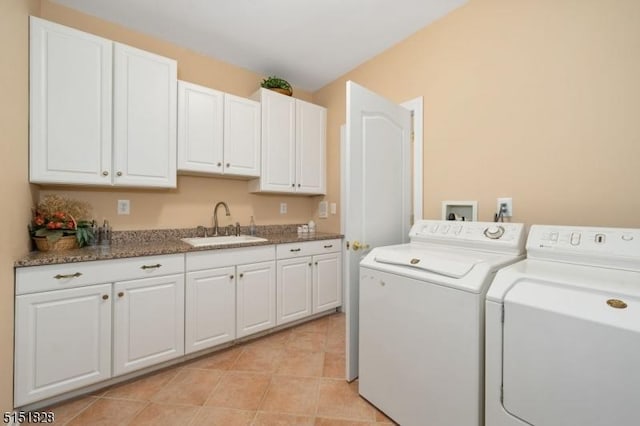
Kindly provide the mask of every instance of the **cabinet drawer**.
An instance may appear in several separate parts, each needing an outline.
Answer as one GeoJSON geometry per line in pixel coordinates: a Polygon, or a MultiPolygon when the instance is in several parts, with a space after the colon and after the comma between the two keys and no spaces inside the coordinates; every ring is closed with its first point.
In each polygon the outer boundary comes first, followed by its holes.
{"type": "Polygon", "coordinates": [[[275,260],[275,252],[274,245],[266,246],[244,247],[239,248],[194,252],[186,253],[186,269],[188,272],[193,271],[259,262],[270,261],[275,260]]]}
{"type": "Polygon", "coordinates": [[[297,243],[290,243],[277,245],[276,252],[277,259],[281,259],[308,256],[332,252],[336,252],[341,250],[341,239],[332,239],[330,240],[321,240],[297,243]]]}
{"type": "Polygon", "coordinates": [[[155,276],[184,273],[184,255],[179,253],[174,255],[150,256],[112,260],[72,263],[21,268],[16,268],[16,295],[77,287],[96,284],[155,276]]]}

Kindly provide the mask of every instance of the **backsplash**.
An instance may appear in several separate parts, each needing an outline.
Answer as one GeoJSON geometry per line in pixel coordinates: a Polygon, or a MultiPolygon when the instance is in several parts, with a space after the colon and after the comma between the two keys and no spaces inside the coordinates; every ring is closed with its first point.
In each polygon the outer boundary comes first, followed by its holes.
{"type": "MultiPolygon", "coordinates": [[[[198,237],[203,236],[201,228],[196,227],[194,228],[184,228],[168,229],[146,230],[120,231],[113,231],[112,238],[112,244],[133,243],[138,243],[158,241],[163,241],[169,239],[176,239],[198,237]]],[[[269,235],[289,233],[296,233],[298,227],[302,224],[289,224],[285,225],[256,225],[256,235],[269,235]]],[[[241,226],[241,234],[249,234],[249,226],[241,226]]],[[[207,236],[213,235],[213,227],[206,227],[207,236]]],[[[218,232],[224,235],[226,227],[220,227],[218,232]]]]}

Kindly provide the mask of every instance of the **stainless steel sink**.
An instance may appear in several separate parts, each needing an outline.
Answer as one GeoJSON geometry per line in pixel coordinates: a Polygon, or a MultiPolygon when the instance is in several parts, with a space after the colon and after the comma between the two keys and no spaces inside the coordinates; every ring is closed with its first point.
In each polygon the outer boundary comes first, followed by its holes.
{"type": "Polygon", "coordinates": [[[182,241],[194,247],[216,246],[238,244],[260,242],[268,241],[267,239],[259,237],[247,235],[240,235],[238,236],[227,236],[205,237],[183,238],[182,241]]]}

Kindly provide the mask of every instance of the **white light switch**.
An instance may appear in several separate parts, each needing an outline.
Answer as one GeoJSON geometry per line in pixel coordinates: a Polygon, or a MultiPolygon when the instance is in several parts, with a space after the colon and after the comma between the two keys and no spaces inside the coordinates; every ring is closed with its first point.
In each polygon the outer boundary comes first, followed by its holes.
{"type": "Polygon", "coordinates": [[[319,204],[319,212],[318,214],[319,218],[327,218],[328,216],[328,202],[326,201],[321,201],[319,204]]]}
{"type": "Polygon", "coordinates": [[[335,202],[331,203],[330,204],[330,212],[333,216],[334,215],[337,213],[337,206],[335,202]]]}

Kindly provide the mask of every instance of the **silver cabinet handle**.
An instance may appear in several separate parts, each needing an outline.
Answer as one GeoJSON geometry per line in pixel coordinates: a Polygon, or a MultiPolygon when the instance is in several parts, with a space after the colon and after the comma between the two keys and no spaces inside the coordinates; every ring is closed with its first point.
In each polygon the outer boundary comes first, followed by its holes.
{"type": "Polygon", "coordinates": [[[102,174],[104,176],[108,176],[109,174],[109,172],[107,171],[103,171],[102,174]]]}
{"type": "Polygon", "coordinates": [[[105,295],[102,296],[103,301],[104,300],[108,300],[109,298],[109,296],[105,294],[105,295]]]}
{"type": "Polygon", "coordinates": [[[79,272],[77,272],[73,274],[58,274],[54,276],[55,279],[59,279],[74,278],[80,277],[83,274],[79,272]]]}
{"type": "Polygon", "coordinates": [[[299,248],[295,249],[290,249],[290,252],[299,252],[302,250],[299,248]]]}
{"type": "Polygon", "coordinates": [[[159,264],[149,265],[145,265],[141,266],[141,269],[145,270],[147,269],[151,269],[160,268],[162,265],[158,263],[159,264]]]}
{"type": "Polygon", "coordinates": [[[332,243],[331,245],[324,245],[324,248],[329,249],[327,248],[332,248],[333,247],[332,243]]]}
{"type": "Polygon", "coordinates": [[[121,176],[124,174],[120,171],[119,170],[116,174],[118,175],[116,176],[121,176]]]}

